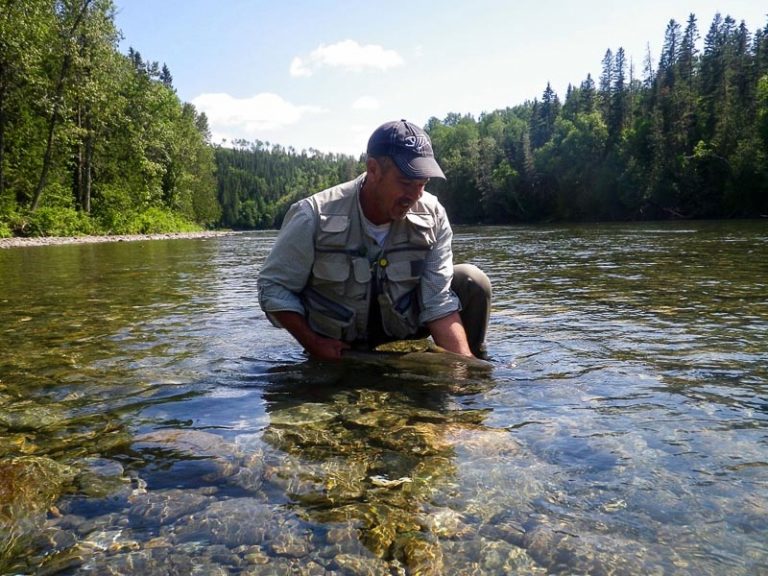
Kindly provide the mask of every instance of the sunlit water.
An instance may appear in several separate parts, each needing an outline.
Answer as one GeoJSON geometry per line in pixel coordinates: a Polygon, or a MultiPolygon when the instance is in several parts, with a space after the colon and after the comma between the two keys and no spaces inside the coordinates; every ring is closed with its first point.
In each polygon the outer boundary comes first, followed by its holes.
{"type": "Polygon", "coordinates": [[[481,265],[494,283],[494,303],[487,345],[495,367],[490,373],[475,373],[458,366],[375,366],[310,362],[287,334],[270,326],[256,303],[257,272],[274,238],[273,231],[211,239],[0,249],[0,573],[61,574],[768,574],[768,221],[740,223],[635,224],[565,227],[456,229],[455,259],[481,265]]]}

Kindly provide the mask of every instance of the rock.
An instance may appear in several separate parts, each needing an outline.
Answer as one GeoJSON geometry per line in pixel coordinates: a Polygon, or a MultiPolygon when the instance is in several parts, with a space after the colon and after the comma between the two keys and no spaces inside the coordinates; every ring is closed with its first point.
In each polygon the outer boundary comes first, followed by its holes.
{"type": "Polygon", "coordinates": [[[392,573],[387,564],[376,558],[369,558],[348,554],[340,554],[334,558],[334,562],[338,570],[343,574],[353,576],[388,576],[392,573]]]}
{"type": "Polygon", "coordinates": [[[442,549],[437,541],[429,538],[424,533],[411,533],[400,536],[395,544],[394,556],[402,561],[408,569],[408,573],[428,576],[432,575],[440,576],[445,573],[442,549]]]}
{"type": "Polygon", "coordinates": [[[32,456],[24,456],[0,460],[0,539],[0,573],[5,573],[10,566],[11,558],[23,558],[25,549],[28,554],[33,541],[38,538],[45,522],[47,511],[70,485],[76,474],[75,470],[48,458],[32,456]]]}
{"type": "Polygon", "coordinates": [[[235,498],[237,499],[215,501],[204,509],[181,519],[167,530],[169,537],[184,543],[204,542],[211,544],[221,544],[230,548],[241,546],[272,546],[276,535],[281,535],[276,545],[284,552],[294,554],[304,545],[296,543],[309,537],[309,533],[299,520],[289,515],[278,505],[269,505],[252,498],[235,498]]]}
{"type": "Polygon", "coordinates": [[[182,517],[191,515],[204,509],[211,501],[211,497],[196,491],[188,490],[173,489],[162,491],[153,491],[131,497],[131,505],[128,511],[132,523],[137,526],[148,525],[153,526],[170,524],[182,517]]]}
{"type": "Polygon", "coordinates": [[[136,436],[134,444],[140,446],[158,446],[183,452],[199,457],[201,456],[220,457],[239,455],[236,445],[227,441],[218,435],[207,432],[191,429],[163,429],[136,436]]]}

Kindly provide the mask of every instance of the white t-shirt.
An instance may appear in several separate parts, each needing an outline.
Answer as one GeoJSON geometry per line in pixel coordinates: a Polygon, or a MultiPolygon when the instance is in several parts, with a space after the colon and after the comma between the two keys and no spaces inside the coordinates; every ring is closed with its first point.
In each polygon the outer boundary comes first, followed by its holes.
{"type": "Polygon", "coordinates": [[[383,247],[390,230],[391,222],[380,225],[375,225],[363,216],[363,219],[366,231],[371,237],[375,239],[378,245],[383,247]]]}

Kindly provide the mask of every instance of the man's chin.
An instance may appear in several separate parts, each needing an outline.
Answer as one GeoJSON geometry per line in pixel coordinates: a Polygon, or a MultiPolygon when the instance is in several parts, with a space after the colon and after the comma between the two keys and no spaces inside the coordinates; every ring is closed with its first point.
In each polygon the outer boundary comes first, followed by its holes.
{"type": "Polygon", "coordinates": [[[410,210],[410,206],[398,206],[393,210],[391,214],[393,220],[403,220],[406,216],[410,210]]]}

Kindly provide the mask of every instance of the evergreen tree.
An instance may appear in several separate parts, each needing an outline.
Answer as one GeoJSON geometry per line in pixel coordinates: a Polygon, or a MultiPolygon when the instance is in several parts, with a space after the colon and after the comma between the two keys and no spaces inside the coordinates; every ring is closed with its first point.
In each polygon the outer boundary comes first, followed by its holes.
{"type": "Polygon", "coordinates": [[[625,53],[623,48],[619,48],[616,54],[612,72],[613,84],[609,92],[611,97],[607,120],[609,139],[613,142],[617,142],[621,135],[627,113],[628,92],[628,88],[626,80],[626,60],[625,53]]]}
{"type": "Polygon", "coordinates": [[[680,56],[680,25],[673,19],[668,23],[666,31],[658,68],[658,79],[662,88],[669,87],[673,85],[675,77],[675,68],[680,56]]]}
{"type": "Polygon", "coordinates": [[[614,83],[614,75],[615,69],[613,53],[610,49],[607,49],[602,62],[602,71],[599,83],[599,104],[601,113],[604,118],[609,118],[611,114],[610,110],[613,102],[612,94],[614,83]]]}
{"type": "Polygon", "coordinates": [[[580,92],[582,104],[581,108],[584,113],[589,114],[595,111],[596,95],[596,90],[594,81],[591,76],[591,74],[588,74],[586,79],[582,83],[580,87],[580,92]]]}
{"type": "Polygon", "coordinates": [[[532,145],[536,148],[542,146],[551,138],[554,131],[555,122],[560,112],[560,103],[559,99],[549,83],[547,85],[543,93],[541,102],[535,104],[535,111],[532,117],[531,132],[532,145]]]}
{"type": "Polygon", "coordinates": [[[163,63],[159,78],[163,85],[168,88],[173,89],[173,78],[169,69],[165,63],[163,63]]]}

